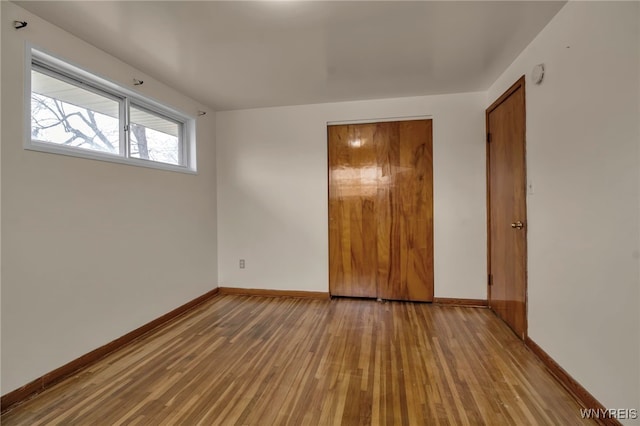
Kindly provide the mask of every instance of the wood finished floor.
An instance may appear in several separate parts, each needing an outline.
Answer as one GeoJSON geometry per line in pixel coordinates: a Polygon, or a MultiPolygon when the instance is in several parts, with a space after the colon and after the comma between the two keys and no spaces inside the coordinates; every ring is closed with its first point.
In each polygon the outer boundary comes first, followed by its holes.
{"type": "Polygon", "coordinates": [[[580,419],[578,404],[550,375],[541,363],[490,310],[485,309],[450,307],[425,304],[339,299],[331,301],[220,295],[186,315],[135,342],[1,416],[3,426],[55,424],[74,425],[270,425],[282,424],[301,425],[555,425],[592,424],[580,419]]]}

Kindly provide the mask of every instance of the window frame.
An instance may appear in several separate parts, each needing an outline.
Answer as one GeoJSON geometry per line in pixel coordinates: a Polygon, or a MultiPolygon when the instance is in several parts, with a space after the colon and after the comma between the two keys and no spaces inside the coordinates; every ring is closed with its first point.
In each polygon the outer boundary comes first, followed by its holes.
{"type": "Polygon", "coordinates": [[[89,159],[192,174],[197,174],[196,159],[195,118],[147,96],[91,72],[27,43],[25,58],[25,131],[24,149],[34,151],[64,155],[89,159]],[[119,153],[104,152],[77,147],[64,146],[49,142],[32,139],[31,114],[31,89],[32,69],[67,83],[119,102],[119,153]],[[155,160],[130,157],[130,122],[129,111],[130,105],[166,120],[177,123],[180,127],[179,144],[179,165],[162,162],[155,160]]]}

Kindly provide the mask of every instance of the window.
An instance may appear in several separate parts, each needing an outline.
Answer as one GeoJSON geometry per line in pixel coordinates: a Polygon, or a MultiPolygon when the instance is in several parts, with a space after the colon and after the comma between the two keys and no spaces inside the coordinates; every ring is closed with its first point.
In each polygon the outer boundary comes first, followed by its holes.
{"type": "Polygon", "coordinates": [[[30,90],[30,101],[29,122],[30,134],[25,148],[35,150],[186,172],[195,172],[194,119],[137,93],[82,70],[37,50],[31,48],[30,90]]]}

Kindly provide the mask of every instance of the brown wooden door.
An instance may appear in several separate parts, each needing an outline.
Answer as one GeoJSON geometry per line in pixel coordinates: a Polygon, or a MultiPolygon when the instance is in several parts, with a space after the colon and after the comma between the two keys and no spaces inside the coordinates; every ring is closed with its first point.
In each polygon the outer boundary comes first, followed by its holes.
{"type": "Polygon", "coordinates": [[[488,263],[490,278],[488,290],[489,306],[524,340],[527,332],[526,249],[527,243],[525,151],[525,90],[523,77],[498,99],[486,112],[488,137],[487,150],[488,220],[488,263]]]}
{"type": "Polygon", "coordinates": [[[329,161],[329,277],[331,294],[337,296],[367,297],[395,300],[433,301],[433,221],[432,120],[413,120],[408,121],[328,126],[329,161]]]}

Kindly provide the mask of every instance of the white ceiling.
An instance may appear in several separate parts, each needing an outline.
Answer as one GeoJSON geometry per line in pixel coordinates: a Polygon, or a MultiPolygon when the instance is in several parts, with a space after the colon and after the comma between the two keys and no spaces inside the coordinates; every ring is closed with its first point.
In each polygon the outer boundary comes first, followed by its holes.
{"type": "Polygon", "coordinates": [[[559,10],[565,2],[525,1],[468,2],[384,1],[194,1],[16,1],[17,4],[197,100],[218,110],[477,91],[485,91],[559,10]]]}

